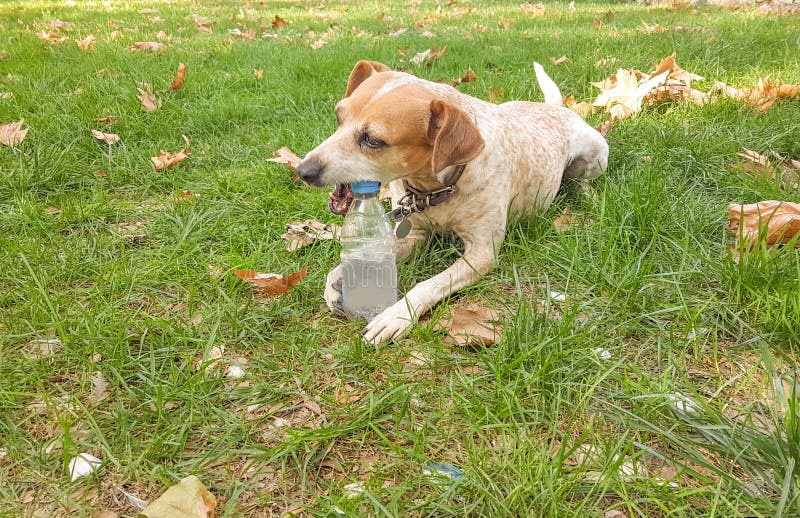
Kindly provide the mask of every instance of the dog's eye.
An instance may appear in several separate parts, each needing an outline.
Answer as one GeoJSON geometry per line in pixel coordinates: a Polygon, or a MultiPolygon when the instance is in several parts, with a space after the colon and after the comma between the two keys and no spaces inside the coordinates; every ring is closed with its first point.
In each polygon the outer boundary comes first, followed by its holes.
{"type": "Polygon", "coordinates": [[[367,147],[372,149],[376,149],[381,148],[387,146],[387,143],[370,135],[366,133],[361,136],[361,144],[367,147]]]}

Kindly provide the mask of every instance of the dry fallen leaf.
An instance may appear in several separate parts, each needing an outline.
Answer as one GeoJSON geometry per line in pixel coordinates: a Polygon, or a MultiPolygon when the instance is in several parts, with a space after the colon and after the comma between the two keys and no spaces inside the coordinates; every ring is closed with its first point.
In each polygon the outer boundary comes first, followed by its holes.
{"type": "Polygon", "coordinates": [[[100,402],[108,397],[107,389],[108,387],[108,383],[100,371],[94,373],[91,379],[92,383],[92,388],[89,397],[90,402],[95,404],[100,402]]]}
{"type": "Polygon", "coordinates": [[[67,38],[61,36],[57,33],[44,30],[36,34],[38,38],[49,43],[60,43],[65,42],[67,38]]]}
{"type": "Polygon", "coordinates": [[[800,84],[786,84],[779,82],[773,83],[769,79],[761,78],[753,88],[746,88],[738,89],[721,82],[714,83],[710,93],[721,93],[725,95],[741,101],[762,111],[769,109],[777,100],[784,99],[791,99],[800,97],[800,84]]]}
{"type": "Polygon", "coordinates": [[[173,90],[178,90],[182,88],[184,84],[185,78],[186,68],[186,64],[180,63],[178,67],[176,76],[172,80],[169,87],[173,90]]]}
{"type": "Polygon", "coordinates": [[[286,20],[277,15],[276,14],[271,24],[272,27],[276,29],[280,29],[288,26],[289,22],[286,20]]]}
{"type": "Polygon", "coordinates": [[[120,116],[116,116],[110,115],[112,116],[105,116],[100,118],[94,119],[94,122],[98,123],[111,124],[118,122],[121,118],[120,116]]]}
{"type": "Polygon", "coordinates": [[[255,38],[255,31],[252,29],[247,29],[243,31],[237,28],[229,30],[229,34],[234,37],[238,39],[247,40],[251,40],[255,38]]]}
{"type": "Polygon", "coordinates": [[[95,37],[90,34],[84,38],[80,40],[76,40],[76,43],[81,50],[88,51],[95,49],[95,37]]]}
{"type": "Polygon", "coordinates": [[[559,58],[551,58],[551,63],[552,61],[553,65],[558,66],[571,60],[570,59],[567,55],[566,55],[564,55],[559,58]]]}
{"type": "Polygon", "coordinates": [[[656,87],[664,83],[669,72],[665,71],[652,78],[636,70],[619,69],[614,75],[602,82],[592,84],[599,87],[602,91],[592,104],[596,106],[605,108],[612,120],[620,119],[635,114],[641,110],[644,98],[656,87]]]}
{"type": "Polygon", "coordinates": [[[428,49],[422,52],[418,53],[410,59],[410,62],[417,65],[421,65],[425,62],[431,62],[437,59],[440,59],[446,51],[448,46],[444,45],[442,49],[438,50],[435,48],[428,49]]]}
{"type": "Polygon", "coordinates": [[[91,130],[92,136],[101,141],[110,145],[117,143],[120,139],[119,135],[111,133],[107,133],[101,132],[97,130],[91,130]]]}
{"type": "Polygon", "coordinates": [[[287,232],[280,236],[287,242],[286,247],[289,252],[295,251],[307,245],[319,240],[330,240],[337,239],[340,229],[338,225],[330,224],[325,224],[315,220],[310,219],[303,221],[295,222],[287,224],[287,232]]]}
{"type": "Polygon", "coordinates": [[[253,70],[254,76],[258,79],[262,79],[264,75],[264,70],[262,69],[255,69],[253,70]]]}
{"type": "Polygon", "coordinates": [[[532,4],[527,2],[519,6],[523,12],[531,14],[534,17],[541,17],[545,16],[546,12],[546,6],[542,3],[532,4]]]}
{"type": "Polygon", "coordinates": [[[496,343],[502,332],[502,327],[496,324],[500,315],[499,311],[474,304],[454,306],[437,324],[436,328],[440,330],[446,330],[448,335],[444,341],[459,346],[489,346],[496,343]]]}
{"type": "MultiPolygon", "coordinates": [[[[733,203],[729,204],[728,211],[729,224],[728,230],[736,236],[736,242],[733,246],[734,251],[739,251],[742,244],[745,250],[749,249],[758,241],[762,231],[766,232],[764,239],[767,247],[789,242],[800,233],[800,204],[784,201],[769,200],[756,203],[744,205],[733,203]]],[[[796,245],[800,248],[800,239],[796,245]]]]}
{"type": "Polygon", "coordinates": [[[141,511],[141,515],[151,518],[213,518],[217,503],[215,498],[195,475],[182,479],[179,483],[168,488],[161,496],[149,503],[145,509],[141,511]]]}
{"type": "Polygon", "coordinates": [[[469,82],[473,82],[477,81],[477,74],[469,66],[467,70],[461,78],[455,80],[450,83],[453,87],[463,83],[469,82]]]}
{"type": "Polygon", "coordinates": [[[28,129],[21,129],[25,119],[21,119],[18,121],[12,121],[4,123],[0,126],[0,144],[8,146],[15,146],[21,143],[27,135],[28,129]]]}
{"type": "MultiPolygon", "coordinates": [[[[267,161],[286,165],[289,168],[293,170],[302,162],[302,159],[293,152],[290,148],[284,146],[273,153],[274,158],[267,159],[267,161]]],[[[293,181],[300,181],[300,179],[296,172],[292,176],[293,181]]]]}
{"type": "Polygon", "coordinates": [[[560,216],[554,219],[554,225],[557,231],[562,232],[566,232],[578,227],[587,226],[593,224],[593,220],[587,218],[582,214],[571,213],[568,208],[565,208],[560,216]]]}
{"type": "Polygon", "coordinates": [[[607,136],[611,129],[613,128],[614,122],[613,120],[607,120],[602,123],[600,127],[596,128],[597,130],[602,136],[607,138],[607,136]]]}
{"type": "Polygon", "coordinates": [[[153,91],[152,84],[144,83],[139,87],[137,88],[138,94],[137,96],[146,112],[154,112],[162,107],[162,101],[158,99],[153,91]]]}
{"type": "Polygon", "coordinates": [[[131,50],[140,51],[156,52],[165,50],[168,47],[164,44],[159,42],[135,42],[130,48],[131,50]]]}
{"type": "Polygon", "coordinates": [[[766,179],[778,181],[782,189],[796,189],[800,188],[800,160],[790,159],[785,158],[776,153],[773,153],[777,160],[773,164],[767,157],[752,150],[744,148],[744,153],[736,153],[743,161],[740,165],[743,170],[751,174],[762,177],[766,179]]]}
{"type": "Polygon", "coordinates": [[[188,17],[194,21],[196,28],[202,32],[208,33],[212,32],[209,26],[217,23],[205,17],[200,16],[194,13],[188,17]]]}
{"type": "Polygon", "coordinates": [[[174,154],[161,150],[159,155],[155,157],[151,157],[151,161],[154,165],[157,171],[162,171],[166,169],[172,169],[179,163],[192,155],[185,149],[183,149],[174,154]]]}
{"type": "Polygon", "coordinates": [[[270,273],[262,273],[251,270],[231,270],[232,273],[241,279],[249,283],[257,292],[269,295],[282,295],[299,283],[307,275],[307,266],[301,270],[285,276],[280,274],[270,273]]]}
{"type": "Polygon", "coordinates": [[[165,31],[161,30],[156,34],[156,38],[161,41],[170,41],[172,37],[168,35],[165,31]]]}
{"type": "Polygon", "coordinates": [[[577,103],[575,97],[569,95],[564,101],[564,106],[568,108],[572,111],[576,113],[580,116],[584,118],[587,116],[596,112],[596,107],[592,103],[584,102],[577,103]]]}

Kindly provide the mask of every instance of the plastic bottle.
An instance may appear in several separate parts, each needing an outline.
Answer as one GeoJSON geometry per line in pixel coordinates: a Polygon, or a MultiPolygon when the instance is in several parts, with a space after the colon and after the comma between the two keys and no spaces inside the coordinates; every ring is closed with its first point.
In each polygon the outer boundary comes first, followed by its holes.
{"type": "Polygon", "coordinates": [[[352,320],[363,318],[370,320],[392,304],[397,300],[397,277],[395,243],[392,226],[378,198],[380,182],[357,182],[352,184],[353,201],[345,217],[340,239],[342,246],[341,258],[342,272],[342,306],[347,317],[352,320]]]}

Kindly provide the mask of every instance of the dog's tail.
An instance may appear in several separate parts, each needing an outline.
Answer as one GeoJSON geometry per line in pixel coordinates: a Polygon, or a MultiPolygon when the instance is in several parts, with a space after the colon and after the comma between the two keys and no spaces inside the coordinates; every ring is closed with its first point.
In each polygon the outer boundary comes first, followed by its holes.
{"type": "Polygon", "coordinates": [[[563,105],[563,100],[562,95],[559,88],[545,72],[541,64],[534,62],[533,66],[538,83],[544,95],[544,102],[548,104],[563,105]]]}

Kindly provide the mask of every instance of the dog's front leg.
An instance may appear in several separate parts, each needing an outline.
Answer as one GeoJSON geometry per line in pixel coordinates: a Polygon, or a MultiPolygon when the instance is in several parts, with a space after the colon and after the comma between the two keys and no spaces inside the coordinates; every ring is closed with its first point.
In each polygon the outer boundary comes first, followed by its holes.
{"type": "MultiPolygon", "coordinates": [[[[341,316],[345,316],[342,305],[342,268],[341,263],[328,273],[324,292],[324,297],[326,304],[333,313],[341,316]]],[[[415,228],[406,238],[396,239],[396,260],[398,263],[408,258],[416,247],[425,241],[429,234],[428,230],[415,228]]]]}
{"type": "Polygon", "coordinates": [[[407,295],[378,315],[365,327],[364,340],[373,343],[377,343],[400,337],[408,331],[415,320],[445,297],[473,283],[482,275],[488,272],[493,267],[495,260],[494,243],[487,243],[479,246],[465,241],[465,254],[446,270],[427,280],[419,283],[410,290],[407,295]]]}

